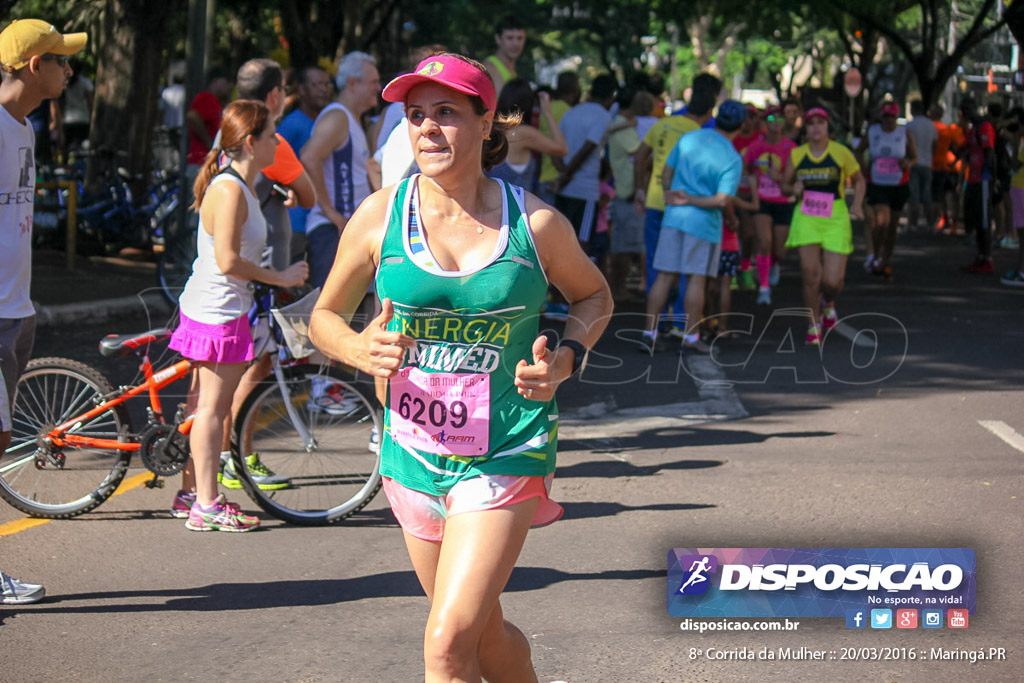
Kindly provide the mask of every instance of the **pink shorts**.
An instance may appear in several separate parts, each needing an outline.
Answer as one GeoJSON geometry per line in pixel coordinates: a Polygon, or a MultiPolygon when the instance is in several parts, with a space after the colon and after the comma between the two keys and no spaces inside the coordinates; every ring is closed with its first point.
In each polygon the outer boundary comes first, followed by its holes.
{"type": "Polygon", "coordinates": [[[226,363],[237,363],[248,362],[254,358],[253,343],[248,315],[243,315],[236,319],[223,324],[208,324],[195,321],[180,313],[180,321],[170,340],[169,348],[179,352],[185,358],[196,361],[226,363]]]}
{"type": "Polygon", "coordinates": [[[402,528],[413,536],[427,541],[440,542],[443,538],[446,518],[456,514],[496,509],[513,505],[534,498],[541,499],[531,524],[532,528],[545,526],[558,520],[564,513],[563,508],[548,497],[554,474],[544,476],[483,475],[459,481],[445,496],[433,495],[410,489],[387,477],[383,477],[383,487],[393,512],[402,528]]]}

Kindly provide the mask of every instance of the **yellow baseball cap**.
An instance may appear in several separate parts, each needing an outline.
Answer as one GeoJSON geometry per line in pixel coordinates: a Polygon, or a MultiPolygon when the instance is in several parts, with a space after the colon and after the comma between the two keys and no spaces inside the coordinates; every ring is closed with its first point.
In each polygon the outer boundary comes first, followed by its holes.
{"type": "Polygon", "coordinates": [[[15,71],[27,65],[31,57],[47,54],[70,55],[80,52],[87,45],[87,33],[60,34],[53,25],[39,19],[24,19],[11,22],[0,34],[0,63],[6,71],[15,71]]]}

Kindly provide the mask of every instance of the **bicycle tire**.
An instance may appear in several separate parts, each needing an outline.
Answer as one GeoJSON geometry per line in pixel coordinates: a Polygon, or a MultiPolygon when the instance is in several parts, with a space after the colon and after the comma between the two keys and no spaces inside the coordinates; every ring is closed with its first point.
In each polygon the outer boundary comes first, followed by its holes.
{"type": "Polygon", "coordinates": [[[279,386],[273,375],[255,388],[245,400],[236,418],[232,441],[232,457],[242,485],[249,497],[264,511],[284,521],[300,525],[313,526],[331,524],[352,515],[367,505],[380,489],[379,456],[369,448],[372,429],[382,430],[382,417],[376,399],[354,383],[349,375],[332,366],[305,365],[283,369],[284,377],[294,405],[315,443],[308,447],[303,442],[286,410],[279,386]],[[337,385],[349,402],[350,411],[343,415],[331,415],[315,409],[310,399],[314,377],[337,385]],[[289,478],[289,488],[268,492],[258,488],[243,456],[258,452],[261,463],[277,474],[289,478]]]}
{"type": "MultiPolygon", "coordinates": [[[[83,363],[63,358],[49,357],[30,361],[19,381],[12,411],[11,445],[0,457],[0,495],[7,503],[31,516],[54,519],[75,517],[95,508],[111,496],[125,476],[131,457],[130,451],[66,447],[59,450],[65,459],[62,467],[36,468],[38,437],[53,427],[94,407],[94,400],[115,391],[108,380],[97,370],[83,363]]],[[[119,405],[75,429],[74,434],[113,439],[125,438],[130,422],[124,406],[119,405]]]]}
{"type": "Polygon", "coordinates": [[[192,267],[197,255],[196,230],[182,229],[175,215],[168,214],[163,229],[165,241],[163,247],[157,254],[157,283],[165,299],[173,306],[177,306],[180,295],[192,271],[192,267]]]}

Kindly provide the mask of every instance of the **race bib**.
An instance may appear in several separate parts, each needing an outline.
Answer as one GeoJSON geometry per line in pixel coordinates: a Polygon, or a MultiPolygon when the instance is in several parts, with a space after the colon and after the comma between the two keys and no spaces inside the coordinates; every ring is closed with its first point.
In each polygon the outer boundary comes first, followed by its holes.
{"type": "Polygon", "coordinates": [[[811,191],[804,191],[801,209],[805,216],[828,218],[832,218],[834,197],[833,193],[827,193],[811,191]]]}
{"type": "Polygon", "coordinates": [[[780,186],[766,174],[759,174],[758,187],[759,197],[769,199],[781,198],[783,195],[780,186]]]}
{"type": "Polygon", "coordinates": [[[487,454],[489,439],[490,398],[490,375],[485,373],[427,373],[415,367],[402,368],[390,381],[390,425],[392,438],[404,446],[440,455],[478,457],[487,454]]]}
{"type": "Polygon", "coordinates": [[[878,173],[888,175],[902,175],[902,170],[900,167],[900,160],[894,157],[883,157],[876,159],[876,168],[878,173]]]}

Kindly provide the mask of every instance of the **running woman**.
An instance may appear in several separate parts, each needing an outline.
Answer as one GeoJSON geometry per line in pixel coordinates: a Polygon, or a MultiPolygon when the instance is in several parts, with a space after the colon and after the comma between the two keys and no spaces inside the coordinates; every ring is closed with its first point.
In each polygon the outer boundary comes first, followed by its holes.
{"type": "Polygon", "coordinates": [[[904,206],[909,198],[909,171],[916,164],[917,152],[913,136],[906,127],[897,123],[899,107],[895,102],[888,102],[882,105],[880,122],[870,126],[867,134],[856,149],[863,169],[863,151],[868,150],[871,158],[870,175],[866,199],[871,210],[872,230],[871,242],[874,252],[874,257],[870,265],[873,274],[889,280],[893,277],[890,262],[895,244],[899,219],[904,206]]]}
{"type": "Polygon", "coordinates": [[[865,183],[852,151],[829,138],[828,114],[823,108],[814,107],[805,114],[808,142],[793,151],[786,166],[781,185],[784,192],[797,198],[790,234],[785,246],[798,248],[802,267],[804,303],[810,312],[810,322],[805,343],[820,346],[823,330],[832,329],[838,320],[835,304],[836,297],[843,289],[847,256],[853,250],[850,218],[862,218],[865,183]],[[853,202],[848,212],[844,197],[847,180],[852,180],[855,189],[853,202]]]}
{"type": "Polygon", "coordinates": [[[784,120],[781,108],[773,106],[767,109],[765,119],[765,136],[748,147],[745,157],[747,173],[756,175],[760,210],[753,216],[757,239],[757,250],[756,263],[760,284],[757,304],[771,305],[771,287],[777,285],[780,278],[780,263],[784,258],[793,212],[793,201],[783,193],[779,184],[792,152],[798,145],[783,135],[784,120]]]}
{"type": "Polygon", "coordinates": [[[424,59],[413,73],[397,77],[383,91],[384,100],[404,102],[410,140],[421,173],[372,195],[358,208],[342,237],[337,258],[311,320],[310,337],[326,355],[388,382],[380,456],[385,492],[400,524],[415,572],[431,603],[424,641],[425,681],[536,680],[526,636],[504,618],[499,599],[525,541],[529,527],[555,522],[563,510],[548,497],[555,466],[557,424],[556,387],[579,369],[588,349],[599,339],[613,308],[606,280],[581,249],[570,222],[534,196],[483,174],[505,157],[507,119],[495,118],[496,92],[482,65],[459,55],[445,54],[424,59]],[[553,352],[539,333],[537,314],[551,282],[571,305],[563,339],[553,352]],[[347,322],[371,280],[382,298],[382,313],[358,333],[347,322]]]}
{"type": "Polygon", "coordinates": [[[230,422],[232,395],[254,354],[248,313],[254,302],[248,283],[258,281],[284,287],[300,286],[306,279],[309,267],[302,261],[281,271],[258,266],[267,240],[267,228],[254,187],[258,174],[273,163],[278,144],[273,120],[265,104],[251,100],[237,100],[225,108],[220,129],[220,143],[209,151],[194,186],[195,202],[192,208],[199,211],[197,258],[179,300],[181,320],[170,341],[170,347],[196,363],[188,403],[196,412],[190,436],[191,457],[183,473],[182,489],[175,498],[187,498],[195,490],[185,525],[189,530],[243,532],[258,528],[260,519],[242,514],[238,505],[227,501],[216,489],[223,432],[230,422]],[[222,154],[229,162],[221,167],[222,154]]]}

